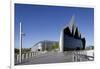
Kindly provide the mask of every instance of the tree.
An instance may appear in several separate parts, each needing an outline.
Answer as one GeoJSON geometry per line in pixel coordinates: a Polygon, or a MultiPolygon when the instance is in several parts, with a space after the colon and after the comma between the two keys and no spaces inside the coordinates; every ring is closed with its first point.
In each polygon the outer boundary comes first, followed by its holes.
{"type": "Polygon", "coordinates": [[[58,44],[53,44],[52,46],[52,50],[59,48],[59,44],[57,43],[58,44]]]}
{"type": "Polygon", "coordinates": [[[19,54],[19,49],[15,48],[14,52],[15,50],[15,54],[19,54]]]}

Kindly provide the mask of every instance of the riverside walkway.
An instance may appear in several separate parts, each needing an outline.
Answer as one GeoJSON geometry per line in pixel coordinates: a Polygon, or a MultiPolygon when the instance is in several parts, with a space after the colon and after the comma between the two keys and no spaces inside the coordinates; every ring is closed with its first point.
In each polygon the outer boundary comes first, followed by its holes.
{"type": "Polygon", "coordinates": [[[94,60],[94,56],[93,51],[91,52],[90,50],[88,55],[87,51],[83,51],[79,52],[78,51],[76,52],[70,51],[68,52],[48,52],[41,54],[38,55],[31,58],[24,62],[17,64],[15,65],[27,65],[36,64],[40,64],[53,63],[57,63],[70,62],[74,62],[87,61],[93,61],[94,60]],[[92,55],[89,55],[90,54],[92,55]]]}

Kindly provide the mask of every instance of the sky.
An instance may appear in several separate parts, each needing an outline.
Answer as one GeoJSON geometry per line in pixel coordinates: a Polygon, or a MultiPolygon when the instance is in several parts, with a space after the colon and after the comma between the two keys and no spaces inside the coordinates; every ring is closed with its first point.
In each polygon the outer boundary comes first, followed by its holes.
{"type": "Polygon", "coordinates": [[[59,41],[60,37],[60,33],[63,27],[65,27],[65,25],[68,25],[70,21],[72,16],[74,15],[75,19],[75,24],[77,25],[82,37],[85,37],[86,41],[86,46],[90,46],[93,45],[94,47],[94,9],[92,8],[78,7],[58,6],[42,5],[26,4],[15,4],[15,9],[14,9],[15,11],[14,16],[15,14],[14,22],[15,20],[14,28],[15,32],[14,33],[15,39],[14,37],[15,41],[15,48],[19,48],[19,33],[20,21],[22,24],[22,30],[25,34],[25,36],[23,36],[23,48],[29,48],[33,46],[35,44],[40,41],[47,40],[55,41],[59,41]]]}

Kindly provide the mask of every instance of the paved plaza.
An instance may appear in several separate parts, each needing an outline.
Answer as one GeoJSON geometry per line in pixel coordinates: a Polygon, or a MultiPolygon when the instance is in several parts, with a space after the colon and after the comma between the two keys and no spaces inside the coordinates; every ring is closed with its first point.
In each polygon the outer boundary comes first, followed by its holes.
{"type": "Polygon", "coordinates": [[[57,63],[70,62],[74,62],[87,61],[91,61],[92,60],[93,62],[94,58],[93,56],[89,56],[80,54],[75,54],[75,52],[63,52],[65,53],[57,52],[46,52],[48,53],[41,54],[32,58],[25,62],[20,63],[22,64],[16,64],[19,65],[25,65],[36,64],[40,64],[53,63],[57,63]],[[92,59],[89,59],[90,58],[92,59]]]}

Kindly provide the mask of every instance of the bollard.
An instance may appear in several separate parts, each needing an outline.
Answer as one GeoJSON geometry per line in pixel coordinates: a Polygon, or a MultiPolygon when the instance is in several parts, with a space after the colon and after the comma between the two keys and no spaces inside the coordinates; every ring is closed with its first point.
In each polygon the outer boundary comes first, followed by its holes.
{"type": "Polygon", "coordinates": [[[32,53],[32,58],[33,56],[33,51],[32,53]]]}
{"type": "Polygon", "coordinates": [[[24,59],[24,54],[22,54],[22,62],[23,62],[25,58],[24,59]]]}
{"type": "Polygon", "coordinates": [[[77,52],[75,52],[74,55],[74,62],[78,61],[77,60],[77,52]]]}
{"type": "Polygon", "coordinates": [[[16,65],[17,60],[17,56],[16,53],[14,57],[15,57],[14,61],[16,65]]]}
{"type": "Polygon", "coordinates": [[[35,53],[33,51],[33,56],[35,56],[35,53]]]}
{"type": "Polygon", "coordinates": [[[34,56],[34,52],[32,52],[33,54],[33,58],[34,56]]]}
{"type": "Polygon", "coordinates": [[[24,53],[24,61],[26,61],[26,53],[24,53]]]}
{"type": "Polygon", "coordinates": [[[17,62],[18,64],[20,59],[18,58],[21,56],[17,55],[17,62]]]}
{"type": "Polygon", "coordinates": [[[28,58],[28,53],[26,53],[26,59],[25,59],[27,62],[28,58]]]}
{"type": "Polygon", "coordinates": [[[29,54],[29,60],[31,57],[31,51],[29,54]]]}
{"type": "Polygon", "coordinates": [[[72,57],[72,62],[75,62],[75,57],[73,52],[72,57]]]}

